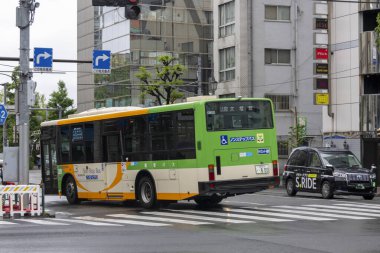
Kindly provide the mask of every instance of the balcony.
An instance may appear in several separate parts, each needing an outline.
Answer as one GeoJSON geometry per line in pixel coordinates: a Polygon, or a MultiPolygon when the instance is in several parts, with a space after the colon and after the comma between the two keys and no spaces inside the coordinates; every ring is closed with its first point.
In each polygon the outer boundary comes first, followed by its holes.
{"type": "Polygon", "coordinates": [[[376,130],[374,129],[380,128],[380,94],[375,94],[377,95],[363,95],[361,96],[360,107],[360,123],[361,131],[366,132],[371,132],[376,130]]]}
{"type": "Polygon", "coordinates": [[[360,10],[360,11],[364,11],[380,9],[380,0],[361,0],[360,7],[359,6],[360,10]]]}
{"type": "Polygon", "coordinates": [[[379,51],[376,46],[376,40],[377,34],[376,36],[375,32],[371,31],[372,32],[363,32],[360,36],[361,57],[360,64],[360,74],[364,75],[373,74],[380,74],[380,56],[379,51]]]}

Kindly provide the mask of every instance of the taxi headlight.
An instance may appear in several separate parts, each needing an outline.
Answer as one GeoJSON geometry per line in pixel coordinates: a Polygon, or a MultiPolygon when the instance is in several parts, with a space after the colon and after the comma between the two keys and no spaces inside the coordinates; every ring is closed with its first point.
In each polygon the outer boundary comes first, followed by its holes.
{"type": "Polygon", "coordinates": [[[346,178],[346,174],[345,173],[335,172],[333,173],[334,177],[343,178],[345,179],[346,178]]]}

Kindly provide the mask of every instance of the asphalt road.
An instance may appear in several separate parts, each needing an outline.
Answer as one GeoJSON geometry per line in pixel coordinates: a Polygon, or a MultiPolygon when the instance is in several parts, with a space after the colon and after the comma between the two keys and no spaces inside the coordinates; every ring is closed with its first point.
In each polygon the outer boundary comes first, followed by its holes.
{"type": "Polygon", "coordinates": [[[380,252],[380,196],[369,202],[357,197],[338,197],[332,200],[324,200],[317,194],[299,194],[295,197],[288,197],[282,188],[268,191],[226,199],[218,208],[207,210],[198,209],[194,202],[183,202],[153,211],[144,210],[132,203],[109,202],[93,201],[74,206],[69,206],[65,199],[54,196],[47,196],[46,203],[47,212],[55,215],[55,218],[45,218],[35,217],[0,220],[0,252],[120,252],[251,252],[290,252],[315,253],[319,252],[350,253],[371,253],[380,252]]]}
{"type": "MultiPolygon", "coordinates": [[[[109,202],[96,201],[84,202],[80,205],[70,206],[65,199],[54,196],[46,196],[46,211],[55,217],[30,217],[0,220],[0,252],[187,252],[303,252],[322,252],[367,253],[380,252],[380,196],[369,202],[354,196],[337,197],[331,200],[323,200],[319,194],[299,194],[295,197],[288,197],[283,189],[275,189],[251,195],[245,195],[227,199],[217,208],[206,210],[199,209],[194,202],[182,202],[157,210],[143,210],[133,203],[109,202]]],[[[39,171],[31,171],[30,178],[31,183],[40,183],[39,171]]]]}

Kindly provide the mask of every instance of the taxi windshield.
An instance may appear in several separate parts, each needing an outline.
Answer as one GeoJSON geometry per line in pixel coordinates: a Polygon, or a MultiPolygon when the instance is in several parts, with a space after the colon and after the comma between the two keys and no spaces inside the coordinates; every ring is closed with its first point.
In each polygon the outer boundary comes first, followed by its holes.
{"type": "Polygon", "coordinates": [[[321,156],[325,163],[331,164],[332,165],[336,168],[352,168],[357,167],[355,168],[360,168],[362,167],[359,161],[352,153],[346,152],[323,152],[322,151],[321,156]]]}

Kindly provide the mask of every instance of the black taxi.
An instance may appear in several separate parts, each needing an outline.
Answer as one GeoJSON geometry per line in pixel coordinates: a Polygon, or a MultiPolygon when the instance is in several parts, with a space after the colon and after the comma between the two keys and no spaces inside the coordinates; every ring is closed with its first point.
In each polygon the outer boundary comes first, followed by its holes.
{"type": "Polygon", "coordinates": [[[365,169],[353,153],[347,150],[343,150],[328,148],[320,148],[300,147],[293,150],[284,168],[283,180],[288,196],[294,196],[298,191],[318,193],[321,193],[323,198],[327,199],[332,198],[335,194],[362,195],[364,199],[369,200],[373,199],[376,194],[376,166],[369,169],[365,169]]]}

